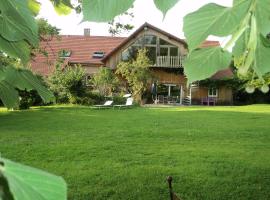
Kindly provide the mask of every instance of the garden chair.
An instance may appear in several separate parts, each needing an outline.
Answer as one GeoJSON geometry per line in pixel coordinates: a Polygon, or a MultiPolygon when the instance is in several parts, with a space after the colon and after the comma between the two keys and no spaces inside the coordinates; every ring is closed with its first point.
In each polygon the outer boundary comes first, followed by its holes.
{"type": "Polygon", "coordinates": [[[126,103],[127,104],[121,105],[114,105],[113,108],[120,108],[118,109],[125,108],[129,108],[133,106],[133,99],[134,98],[131,97],[127,98],[126,103]]]}
{"type": "Polygon", "coordinates": [[[103,105],[94,105],[93,108],[97,108],[100,109],[104,108],[108,108],[112,107],[112,105],[113,101],[111,100],[106,101],[103,105]]]}

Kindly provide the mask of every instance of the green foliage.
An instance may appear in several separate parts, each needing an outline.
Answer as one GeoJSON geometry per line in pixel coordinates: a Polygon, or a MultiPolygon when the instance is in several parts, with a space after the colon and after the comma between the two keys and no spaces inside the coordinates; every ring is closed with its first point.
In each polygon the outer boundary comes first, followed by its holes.
{"type": "MultiPolygon", "coordinates": [[[[37,90],[39,94],[46,103],[54,100],[52,93],[49,92],[29,70],[22,68],[27,63],[30,57],[30,54],[33,49],[37,48],[39,39],[38,35],[44,34],[45,28],[40,29],[41,25],[36,23],[34,16],[39,9],[39,3],[34,0],[9,0],[11,1],[0,2],[1,16],[0,41],[1,59],[0,64],[0,98],[7,108],[14,108],[18,106],[19,98],[17,89],[29,91],[32,90],[37,90]]],[[[41,23],[41,20],[37,21],[41,23]]]]}
{"type": "Polygon", "coordinates": [[[94,90],[95,88],[101,95],[108,96],[112,96],[113,91],[114,91],[119,83],[118,79],[115,75],[113,71],[110,69],[105,67],[101,67],[97,73],[95,74],[91,80],[94,90]]]}
{"type": "Polygon", "coordinates": [[[37,16],[39,14],[41,6],[41,3],[36,0],[28,0],[28,6],[29,8],[32,12],[34,16],[37,16]]]}
{"type": "Polygon", "coordinates": [[[85,80],[84,82],[85,76],[85,71],[80,65],[70,66],[67,67],[63,69],[61,66],[61,64],[57,65],[55,70],[53,74],[49,76],[48,81],[49,86],[51,91],[53,91],[57,98],[57,102],[62,103],[67,103],[67,101],[71,103],[76,103],[76,98],[78,97],[82,97],[85,93],[86,89],[85,80]]]}
{"type": "Polygon", "coordinates": [[[21,59],[24,64],[28,61],[30,54],[30,49],[29,45],[36,46],[38,45],[38,28],[33,15],[32,11],[29,9],[27,0],[11,0],[7,1],[0,1],[1,16],[0,27],[0,49],[9,55],[21,59]]]}
{"type": "Polygon", "coordinates": [[[0,158],[0,180],[3,179],[0,182],[0,199],[25,200],[35,199],[36,200],[53,200],[51,199],[60,200],[66,200],[67,198],[66,184],[64,180],[60,177],[52,175],[43,171],[30,167],[19,164],[3,158],[0,158]]]}
{"type": "Polygon", "coordinates": [[[215,73],[219,70],[228,68],[231,62],[231,56],[229,52],[227,51],[221,50],[223,49],[219,47],[215,47],[213,48],[204,48],[195,50],[189,55],[189,59],[187,59],[184,63],[185,69],[185,73],[188,77],[189,79],[188,80],[190,83],[194,81],[201,80],[202,80],[209,77],[215,73]],[[214,57],[217,59],[212,59],[210,58],[214,57]]]}
{"type": "Polygon", "coordinates": [[[47,103],[54,101],[54,97],[52,93],[47,90],[47,88],[42,85],[39,80],[30,70],[22,68],[17,68],[10,66],[3,66],[1,67],[0,68],[0,98],[4,104],[6,106],[9,108],[13,108],[18,106],[19,102],[19,98],[18,91],[15,89],[31,91],[32,90],[37,90],[38,93],[46,104],[47,103]]]}
{"type": "Polygon", "coordinates": [[[70,14],[73,8],[74,8],[73,5],[72,5],[70,0],[50,0],[54,7],[56,12],[60,15],[65,15],[70,14]]]}
{"type": "Polygon", "coordinates": [[[149,67],[151,64],[151,62],[147,56],[147,50],[145,49],[140,49],[135,60],[133,60],[125,62],[121,62],[117,65],[116,74],[118,74],[125,78],[131,89],[132,93],[136,100],[140,103],[142,95],[147,89],[151,76],[151,73],[149,67]]]}
{"type": "MultiPolygon", "coordinates": [[[[235,63],[238,68],[239,73],[245,75],[249,70],[254,71],[259,78],[263,79],[263,75],[270,72],[269,62],[270,54],[270,43],[266,36],[270,31],[270,19],[269,21],[270,11],[269,2],[266,0],[259,1],[253,0],[234,0],[233,7],[225,7],[214,4],[208,4],[197,11],[186,16],[184,20],[184,31],[189,45],[190,53],[186,63],[190,63],[187,70],[192,72],[187,74],[190,81],[197,80],[208,77],[215,73],[217,71],[224,68],[224,57],[213,55],[208,57],[209,62],[218,64],[211,73],[206,73],[207,64],[203,69],[191,61],[197,59],[199,55],[195,53],[194,49],[198,48],[201,43],[210,35],[221,36],[227,36],[232,35],[231,39],[225,46],[223,50],[224,52],[232,46],[234,46],[232,54],[230,56],[234,58],[235,63]],[[197,70],[197,74],[192,73],[197,70]]],[[[227,59],[229,55],[227,51],[226,55],[227,59]]]]}
{"type": "Polygon", "coordinates": [[[35,21],[37,21],[38,29],[38,33],[40,40],[45,40],[44,35],[45,37],[52,36],[50,37],[57,35],[59,35],[60,29],[56,28],[58,27],[53,26],[50,24],[49,24],[47,20],[42,18],[40,18],[35,21]]]}
{"type": "Polygon", "coordinates": [[[111,1],[105,0],[83,0],[82,4],[82,8],[85,22],[86,20],[91,21],[104,22],[111,21],[114,17],[123,13],[133,5],[134,0],[109,0],[111,1]]]}
{"type": "Polygon", "coordinates": [[[164,18],[169,9],[171,9],[174,5],[180,1],[181,0],[154,0],[154,2],[157,8],[161,11],[162,11],[162,12],[164,16],[164,18]]]}
{"type": "MultiPolygon", "coordinates": [[[[109,0],[111,1],[105,0],[83,0],[82,4],[82,8],[85,22],[86,21],[106,22],[112,20],[118,15],[125,13],[128,9],[132,7],[135,0],[109,0]]],[[[154,0],[155,4],[158,9],[162,11],[164,15],[165,15],[167,11],[175,5],[179,0],[154,0]]]]}
{"type": "MultiPolygon", "coordinates": [[[[31,91],[23,90],[18,90],[19,94],[19,109],[28,109],[32,106],[39,106],[48,105],[48,103],[44,103],[43,101],[36,90],[29,90],[31,91]]],[[[41,75],[35,75],[42,85],[46,88],[48,88],[48,86],[47,84],[41,75]]],[[[51,103],[53,103],[52,101],[51,103]]]]}

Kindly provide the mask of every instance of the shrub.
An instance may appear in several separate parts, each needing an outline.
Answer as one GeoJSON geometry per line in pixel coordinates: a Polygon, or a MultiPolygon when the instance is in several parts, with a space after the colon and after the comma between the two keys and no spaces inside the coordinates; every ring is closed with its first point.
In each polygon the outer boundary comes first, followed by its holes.
{"type": "Polygon", "coordinates": [[[64,69],[62,69],[60,65],[57,65],[55,70],[53,74],[49,77],[49,86],[50,88],[54,93],[56,97],[56,101],[59,103],[76,103],[77,101],[77,97],[82,97],[85,95],[86,91],[86,85],[84,80],[85,78],[85,71],[80,65],[70,66],[69,66],[64,69]]]}
{"type": "Polygon", "coordinates": [[[95,74],[91,80],[91,82],[93,86],[94,89],[98,91],[101,95],[106,96],[110,96],[117,87],[117,86],[119,83],[118,79],[115,75],[111,69],[105,67],[101,67],[97,73],[95,74]]]}

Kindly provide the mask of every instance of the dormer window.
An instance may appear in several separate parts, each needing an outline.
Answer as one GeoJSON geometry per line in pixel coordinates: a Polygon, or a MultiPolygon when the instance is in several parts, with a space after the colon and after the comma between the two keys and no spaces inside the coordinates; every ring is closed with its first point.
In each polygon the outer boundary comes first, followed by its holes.
{"type": "Polygon", "coordinates": [[[103,58],[105,56],[105,52],[99,51],[95,52],[94,52],[92,56],[94,58],[103,58]]]}
{"type": "Polygon", "coordinates": [[[71,55],[71,50],[60,50],[62,51],[58,51],[60,52],[58,53],[60,58],[69,58],[71,55]]]}

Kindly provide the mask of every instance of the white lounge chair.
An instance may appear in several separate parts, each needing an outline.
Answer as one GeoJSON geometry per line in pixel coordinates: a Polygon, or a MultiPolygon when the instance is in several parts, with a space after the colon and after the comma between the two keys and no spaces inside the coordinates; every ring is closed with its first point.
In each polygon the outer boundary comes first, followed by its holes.
{"type": "Polygon", "coordinates": [[[110,101],[106,101],[103,105],[94,105],[93,108],[97,108],[100,109],[104,108],[108,108],[112,107],[112,106],[113,101],[112,100],[108,100],[110,101]]]}
{"type": "Polygon", "coordinates": [[[116,108],[120,108],[118,109],[124,108],[128,108],[133,106],[133,99],[134,98],[131,97],[127,98],[126,103],[127,104],[121,105],[115,105],[112,107],[116,108]]]}

